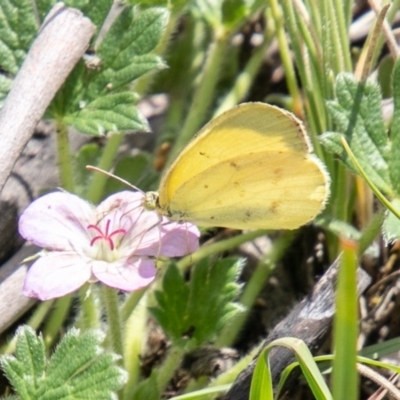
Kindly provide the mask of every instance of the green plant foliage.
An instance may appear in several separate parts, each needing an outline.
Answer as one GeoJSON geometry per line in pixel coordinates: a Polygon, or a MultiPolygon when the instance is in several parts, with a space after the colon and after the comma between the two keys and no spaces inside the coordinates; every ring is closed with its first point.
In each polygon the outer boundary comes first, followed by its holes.
{"type": "Polygon", "coordinates": [[[66,82],[63,88],[58,94],[51,108],[51,115],[56,116],[63,115],[66,123],[74,126],[82,132],[100,136],[108,131],[148,130],[148,124],[135,107],[138,97],[129,87],[132,82],[147,73],[165,67],[162,59],[158,56],[150,53],[157,46],[169,15],[167,10],[163,8],[151,8],[141,12],[138,8],[128,7],[117,18],[95,52],[98,59],[97,66],[92,69],[86,67],[82,61],[75,69],[66,82]]]}
{"type": "MultiPolygon", "coordinates": [[[[154,7],[142,11],[137,7],[130,6],[124,8],[104,37],[91,51],[95,52],[93,65],[82,60],[78,63],[49,107],[47,117],[72,125],[81,132],[94,135],[101,135],[111,131],[148,130],[148,123],[135,106],[139,96],[129,88],[133,81],[150,72],[165,68],[164,60],[152,53],[159,42],[169,17],[169,13],[166,8],[154,7]]],[[[0,4],[0,67],[6,74],[0,75],[0,102],[3,101],[10,88],[12,79],[18,71],[37,32],[40,21],[36,21],[32,2],[28,0],[6,0],[0,4]]],[[[96,1],[90,0],[69,1],[66,5],[80,9],[97,27],[99,32],[113,2],[109,0],[96,1]]],[[[56,1],[40,0],[37,5],[37,14],[42,20],[56,1]]]]}
{"type": "MultiPolygon", "coordinates": [[[[100,27],[104,21],[113,3],[113,0],[102,0],[98,1],[88,0],[67,0],[63,2],[67,7],[77,8],[97,26],[100,27]]],[[[35,1],[37,8],[38,13],[42,22],[49,10],[58,2],[55,0],[37,0],[35,1]]]]}
{"type": "Polygon", "coordinates": [[[28,0],[2,0],[0,3],[0,68],[3,72],[0,76],[0,103],[2,103],[11,86],[12,79],[18,71],[26,55],[30,45],[37,31],[37,24],[35,20],[32,5],[32,1],[28,0]]]}
{"type": "Polygon", "coordinates": [[[215,28],[221,25],[222,19],[222,8],[223,0],[193,0],[191,5],[191,9],[197,19],[204,19],[210,26],[215,28]]]}
{"type": "Polygon", "coordinates": [[[100,345],[103,338],[97,331],[87,331],[81,334],[74,329],[67,333],[49,360],[46,360],[43,339],[36,336],[35,332],[29,327],[21,327],[17,332],[16,356],[1,356],[0,361],[3,369],[21,399],[49,400],[56,399],[80,399],[112,399],[115,391],[121,388],[126,379],[124,371],[115,365],[116,356],[104,353],[100,345]]]}
{"type": "Polygon", "coordinates": [[[396,196],[400,198],[400,60],[398,60],[394,66],[392,77],[392,90],[394,106],[394,111],[390,133],[391,141],[392,142],[391,153],[390,174],[394,192],[395,192],[396,196]]]}
{"type": "MultiPolygon", "coordinates": [[[[388,210],[382,226],[384,236],[387,241],[391,241],[396,239],[400,237],[400,222],[397,216],[388,210]]],[[[400,199],[397,198],[391,201],[392,207],[400,213],[400,199]]]]}
{"type": "Polygon", "coordinates": [[[155,374],[154,374],[149,377],[149,379],[145,380],[138,384],[138,386],[137,386],[132,400],[139,400],[146,399],[150,400],[155,399],[155,400],[160,398],[160,394],[158,388],[155,374]]]}
{"type": "Polygon", "coordinates": [[[37,24],[34,17],[32,6],[32,2],[28,0],[5,0],[0,3],[0,67],[6,72],[12,75],[16,74],[24,59],[28,49],[37,31],[37,24]]]}
{"type": "Polygon", "coordinates": [[[242,24],[246,17],[247,17],[256,11],[256,10],[265,5],[264,1],[256,0],[224,0],[222,6],[223,20],[224,26],[231,28],[237,27],[238,25],[242,24]]]}
{"type": "Polygon", "coordinates": [[[336,82],[336,90],[337,100],[327,102],[328,111],[337,127],[337,132],[327,132],[321,136],[322,142],[330,152],[339,154],[343,162],[355,172],[358,172],[349,159],[339,139],[344,135],[358,161],[366,173],[379,189],[390,196],[393,192],[389,169],[390,155],[390,144],[383,118],[381,108],[381,97],[379,88],[374,81],[370,80],[360,84],[353,75],[346,73],[338,74],[336,82]]]}
{"type": "Polygon", "coordinates": [[[341,265],[338,271],[336,297],[335,301],[336,309],[334,320],[333,339],[333,344],[335,356],[333,361],[332,382],[332,391],[334,399],[345,398],[355,398],[359,397],[358,388],[358,379],[356,365],[358,326],[358,304],[357,281],[357,247],[356,242],[342,239],[341,244],[342,253],[341,258],[341,265]]]}
{"type": "Polygon", "coordinates": [[[74,176],[76,188],[76,193],[84,193],[84,191],[87,186],[89,180],[92,176],[93,172],[86,169],[86,165],[96,165],[100,157],[100,148],[97,144],[93,143],[89,143],[81,147],[80,151],[75,155],[74,170],[74,176]]]}
{"type": "Polygon", "coordinates": [[[212,339],[229,321],[241,311],[240,305],[233,300],[238,297],[240,287],[236,281],[242,266],[240,261],[225,259],[211,263],[208,259],[204,259],[194,266],[190,282],[186,282],[175,265],[171,264],[164,276],[162,290],[156,292],[157,306],[151,310],[158,322],[173,341],[180,341],[184,335],[190,335],[196,345],[201,345],[212,339]]]}
{"type": "MultiPolygon", "coordinates": [[[[328,110],[338,128],[336,132],[327,132],[321,136],[321,141],[329,151],[339,155],[342,161],[355,172],[359,172],[342,146],[341,137],[344,136],[349,145],[351,150],[364,173],[378,190],[388,197],[395,209],[399,211],[400,185],[400,170],[399,166],[400,150],[400,62],[395,63],[392,82],[394,101],[394,114],[390,132],[388,130],[383,119],[381,104],[382,99],[379,87],[374,81],[370,80],[360,83],[350,74],[339,74],[336,80],[336,90],[337,100],[327,102],[328,110]]],[[[383,225],[383,232],[386,239],[390,241],[400,237],[400,223],[397,217],[389,211],[383,225]]]]}
{"type": "Polygon", "coordinates": [[[279,339],[275,340],[268,345],[262,352],[257,361],[251,384],[250,400],[272,400],[279,397],[280,391],[284,388],[284,384],[289,374],[292,370],[289,367],[283,372],[278,385],[278,393],[275,398],[273,395],[273,385],[271,369],[268,355],[272,348],[276,346],[282,346],[291,350],[294,354],[299,364],[305,379],[311,390],[315,398],[319,400],[329,400],[333,398],[321,373],[316,364],[310,351],[305,343],[300,339],[289,337],[279,339]]]}
{"type": "MultiPolygon", "coordinates": [[[[102,0],[98,1],[88,0],[68,0],[64,2],[68,7],[73,7],[78,9],[96,25],[100,28],[109,12],[111,7],[114,2],[113,0],[102,0]]],[[[53,0],[52,5],[57,2],[53,0]]]]}

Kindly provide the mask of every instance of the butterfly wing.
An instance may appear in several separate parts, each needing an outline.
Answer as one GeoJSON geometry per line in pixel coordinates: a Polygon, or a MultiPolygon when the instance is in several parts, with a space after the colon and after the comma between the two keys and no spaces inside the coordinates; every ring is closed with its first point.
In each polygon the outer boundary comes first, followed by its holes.
{"type": "Polygon", "coordinates": [[[309,221],[323,208],[328,192],[328,177],[322,165],[311,153],[311,146],[300,121],[288,113],[275,107],[260,103],[248,103],[232,109],[213,120],[202,129],[199,134],[183,151],[168,171],[161,182],[159,196],[159,207],[173,218],[190,221],[201,226],[220,226],[241,229],[269,228],[276,229],[293,229],[309,221]]]}

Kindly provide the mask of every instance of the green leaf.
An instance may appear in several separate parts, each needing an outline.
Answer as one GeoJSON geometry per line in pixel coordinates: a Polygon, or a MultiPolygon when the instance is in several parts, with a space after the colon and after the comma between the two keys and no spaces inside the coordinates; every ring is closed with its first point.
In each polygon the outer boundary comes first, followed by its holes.
{"type": "Polygon", "coordinates": [[[126,375],[119,367],[115,366],[116,356],[105,353],[100,346],[103,337],[96,331],[87,331],[81,334],[75,328],[65,335],[50,360],[45,363],[44,352],[44,345],[41,338],[37,338],[33,330],[28,327],[23,327],[18,332],[16,357],[9,356],[0,358],[2,365],[8,377],[19,395],[23,398],[39,400],[50,400],[57,399],[61,400],[104,399],[111,399],[115,391],[119,389],[126,380],[126,375]]]}
{"type": "MultiPolygon", "coordinates": [[[[385,240],[388,242],[390,242],[400,238],[400,221],[398,217],[397,217],[391,212],[387,209],[386,216],[382,228],[385,240]]],[[[396,198],[390,203],[396,210],[400,212],[400,199],[396,198]]]]}
{"type": "Polygon", "coordinates": [[[248,15],[248,10],[244,0],[225,0],[222,6],[223,22],[225,26],[234,27],[239,23],[243,23],[248,15]]]}
{"type": "Polygon", "coordinates": [[[0,68],[8,74],[15,75],[25,58],[26,54],[33,39],[37,32],[37,25],[34,16],[32,1],[28,0],[2,0],[0,3],[0,68]]]}
{"type": "Polygon", "coordinates": [[[83,14],[91,20],[93,24],[100,27],[103,23],[107,16],[113,3],[113,0],[69,0],[65,2],[69,7],[77,8],[82,11],[83,14]]]}
{"type": "Polygon", "coordinates": [[[389,55],[383,57],[379,64],[378,69],[378,73],[377,80],[382,92],[382,96],[385,100],[393,96],[392,90],[393,86],[392,78],[393,70],[395,62],[391,56],[389,55]]]}
{"type": "MultiPolygon", "coordinates": [[[[147,122],[135,106],[139,96],[132,92],[131,87],[132,82],[147,73],[165,68],[165,64],[159,56],[150,53],[157,46],[169,17],[169,12],[165,8],[155,7],[140,12],[138,7],[126,7],[116,19],[97,49],[96,55],[99,59],[99,65],[93,69],[87,68],[83,61],[78,64],[68,78],[51,105],[50,114],[58,119],[63,118],[66,123],[72,125],[81,132],[96,135],[102,135],[108,132],[139,130],[149,130],[147,122]]],[[[103,16],[103,7],[96,11],[103,16]]]]}
{"type": "Polygon", "coordinates": [[[254,370],[251,381],[251,385],[250,389],[249,400],[273,400],[273,387],[272,376],[269,363],[267,357],[265,361],[264,356],[260,356],[257,361],[254,370]]]}
{"type": "MultiPolygon", "coordinates": [[[[49,10],[56,4],[56,0],[35,0],[35,2],[40,20],[42,23],[49,10]]],[[[69,2],[64,2],[67,3],[69,2]]]]}
{"type": "Polygon", "coordinates": [[[397,60],[394,67],[392,78],[393,93],[394,111],[392,123],[391,128],[391,135],[392,145],[391,152],[390,173],[391,178],[394,190],[397,196],[400,197],[400,60],[397,60]]]}
{"type": "Polygon", "coordinates": [[[361,84],[352,75],[345,72],[337,76],[336,85],[337,100],[328,102],[327,107],[338,130],[337,132],[327,132],[321,136],[321,140],[328,150],[341,156],[342,161],[356,172],[355,168],[344,151],[339,138],[344,135],[358,161],[368,176],[380,190],[389,195],[393,193],[393,186],[390,178],[389,167],[391,148],[383,119],[381,108],[381,97],[378,86],[371,79],[361,84]]]}
{"type": "Polygon", "coordinates": [[[175,264],[170,264],[164,275],[162,284],[163,290],[154,292],[157,302],[157,306],[150,309],[159,324],[172,340],[178,340],[189,330],[189,326],[187,318],[186,309],[189,297],[189,288],[175,264]]]}
{"type": "Polygon", "coordinates": [[[109,69],[105,70],[98,80],[95,81],[89,88],[90,91],[89,96],[94,98],[93,94],[105,93],[104,89],[108,87],[112,89],[112,91],[118,90],[122,88],[145,74],[154,70],[159,70],[165,68],[165,65],[161,58],[152,54],[145,54],[143,55],[138,55],[132,56],[128,59],[124,60],[124,64],[121,64],[118,69],[109,69]]]}
{"type": "Polygon", "coordinates": [[[31,0],[1,0],[0,5],[0,103],[1,107],[11,87],[12,79],[17,73],[25,58],[29,48],[37,32],[37,27],[31,0]]]}
{"type": "MultiPolygon", "coordinates": [[[[270,371],[268,354],[274,346],[284,346],[291,350],[294,354],[301,369],[305,379],[316,399],[321,399],[332,400],[332,395],[330,392],[323,376],[315,362],[310,350],[302,340],[290,337],[286,337],[275,340],[269,344],[261,354],[267,364],[267,371],[270,371]]],[[[284,387],[284,384],[288,377],[288,370],[291,371],[294,369],[289,366],[282,374],[277,389],[278,397],[284,387]]]]}
{"type": "Polygon", "coordinates": [[[8,93],[11,87],[12,81],[13,80],[3,75],[0,75],[0,108],[1,108],[8,93]]]}
{"type": "MultiPolygon", "coordinates": [[[[113,3],[113,0],[67,0],[63,2],[67,5],[66,6],[79,9],[82,13],[92,21],[92,23],[99,27],[102,25],[105,19],[108,14],[113,3]]],[[[56,0],[35,0],[39,16],[42,21],[52,7],[56,4],[56,0]]]]}
{"type": "Polygon", "coordinates": [[[190,282],[186,283],[174,264],[170,266],[163,279],[163,291],[156,291],[157,307],[152,309],[154,316],[165,331],[172,339],[177,341],[190,332],[192,338],[196,345],[201,345],[212,339],[229,321],[241,311],[240,305],[234,302],[239,293],[239,285],[235,282],[241,269],[242,263],[231,259],[223,259],[211,264],[208,259],[204,259],[194,266],[190,282]]]}
{"type": "Polygon", "coordinates": [[[243,266],[243,262],[227,258],[211,263],[209,259],[203,259],[194,268],[190,286],[190,294],[188,306],[189,325],[195,327],[194,332],[194,337],[200,345],[210,340],[242,310],[241,305],[233,302],[239,295],[240,287],[237,282],[237,279],[243,266]],[[201,299],[207,299],[206,303],[201,299]]]}
{"type": "Polygon", "coordinates": [[[37,398],[38,389],[44,377],[45,355],[44,343],[41,337],[37,337],[34,331],[28,327],[22,327],[17,330],[16,336],[17,338],[15,357],[9,356],[4,356],[0,358],[2,367],[6,375],[18,393],[24,398],[37,398]]]}
{"type": "Polygon", "coordinates": [[[357,266],[357,256],[358,250],[356,242],[348,239],[343,239],[340,241],[341,253],[341,264],[339,270],[336,284],[335,307],[336,311],[334,316],[333,339],[334,357],[332,369],[332,387],[333,397],[336,399],[344,398],[355,399],[359,397],[358,388],[358,374],[356,366],[358,327],[359,323],[358,318],[357,266]]]}
{"type": "Polygon", "coordinates": [[[133,396],[132,400],[138,400],[147,399],[152,400],[159,399],[160,395],[157,382],[157,376],[156,374],[152,374],[148,379],[146,379],[139,383],[135,389],[135,392],[133,396]]]}
{"type": "Polygon", "coordinates": [[[243,25],[248,17],[253,14],[260,9],[265,7],[265,2],[262,0],[224,0],[222,6],[223,22],[225,27],[232,29],[237,29],[241,25],[243,25]]]}
{"type": "Polygon", "coordinates": [[[103,135],[107,132],[114,132],[126,130],[149,130],[147,121],[133,105],[136,101],[136,95],[131,92],[123,92],[121,93],[111,94],[100,97],[87,104],[82,104],[82,109],[71,114],[65,117],[65,122],[72,125],[81,132],[97,135],[103,135]]]}
{"type": "Polygon", "coordinates": [[[168,19],[169,14],[167,10],[163,8],[152,8],[137,14],[137,9],[131,7],[124,10],[118,17],[101,43],[97,51],[97,55],[101,60],[101,70],[97,73],[92,74],[91,80],[88,86],[86,94],[87,99],[92,100],[100,95],[119,90],[141,76],[153,70],[162,69],[166,67],[160,57],[149,53],[154,50],[159,41],[168,19]],[[136,10],[137,15],[134,14],[136,10]]]}
{"type": "Polygon", "coordinates": [[[151,8],[141,12],[136,8],[131,7],[124,10],[119,16],[101,43],[97,52],[98,56],[102,59],[106,66],[117,70],[125,66],[132,56],[144,55],[149,53],[154,50],[159,41],[169,17],[169,11],[165,8],[159,7],[151,8]]]}

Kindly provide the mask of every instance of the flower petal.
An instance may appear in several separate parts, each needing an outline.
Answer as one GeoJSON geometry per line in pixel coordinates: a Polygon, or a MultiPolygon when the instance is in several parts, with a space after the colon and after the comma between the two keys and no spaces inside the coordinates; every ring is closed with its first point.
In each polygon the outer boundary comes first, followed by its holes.
{"type": "Polygon", "coordinates": [[[171,257],[180,257],[192,253],[198,249],[199,243],[200,231],[195,225],[188,223],[177,223],[173,222],[162,226],[162,240],[161,255],[171,257]]]}
{"type": "Polygon", "coordinates": [[[76,290],[91,278],[91,260],[81,257],[74,253],[66,252],[52,252],[40,257],[31,267],[26,274],[23,290],[24,295],[30,297],[35,297],[41,300],[47,300],[63,296],[76,290]]]}
{"type": "Polygon", "coordinates": [[[114,263],[100,262],[96,263],[93,267],[93,274],[98,280],[109,286],[125,291],[131,292],[147,286],[154,280],[157,270],[152,260],[146,259],[133,258],[133,259],[123,262],[120,260],[114,263]]]}
{"type": "Polygon", "coordinates": [[[195,225],[188,223],[180,223],[168,221],[160,226],[160,230],[153,229],[147,232],[141,243],[140,247],[135,251],[135,255],[140,256],[155,256],[180,257],[194,252],[199,247],[199,239],[200,233],[198,229],[195,225]]]}
{"type": "Polygon", "coordinates": [[[75,250],[85,245],[89,245],[87,226],[93,222],[94,216],[94,212],[91,205],[77,196],[64,192],[54,192],[41,197],[36,200],[24,211],[19,220],[19,231],[22,237],[40,247],[52,250],[75,250]]]}
{"type": "MultiPolygon", "coordinates": [[[[142,192],[134,192],[124,191],[111,196],[102,202],[96,210],[99,226],[104,225],[106,219],[110,222],[109,231],[112,232],[121,229],[125,230],[125,234],[121,242],[121,250],[126,259],[132,255],[136,255],[136,250],[151,247],[157,245],[159,248],[159,243],[161,236],[160,229],[160,225],[164,219],[154,211],[149,211],[143,207],[144,196],[142,192]]],[[[145,255],[149,254],[154,255],[154,251],[142,253],[145,255]]]]}
{"type": "Polygon", "coordinates": [[[127,231],[122,244],[127,252],[126,256],[133,254],[136,256],[158,256],[177,257],[192,253],[198,248],[198,240],[200,233],[196,226],[192,224],[172,222],[153,211],[146,210],[143,205],[144,199],[144,194],[140,192],[123,191],[109,197],[100,204],[96,211],[100,214],[106,215],[113,223],[111,230],[122,228],[127,231]]]}
{"type": "Polygon", "coordinates": [[[122,191],[111,195],[101,202],[96,209],[97,214],[108,214],[114,210],[118,209],[122,209],[126,212],[137,212],[139,215],[143,206],[144,195],[142,192],[126,191],[122,191]]]}

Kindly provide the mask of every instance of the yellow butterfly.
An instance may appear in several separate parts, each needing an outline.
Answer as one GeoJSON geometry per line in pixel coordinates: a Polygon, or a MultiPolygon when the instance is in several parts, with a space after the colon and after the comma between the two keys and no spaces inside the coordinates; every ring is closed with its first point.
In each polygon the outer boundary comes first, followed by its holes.
{"type": "Polygon", "coordinates": [[[329,193],[330,178],[324,166],[312,152],[312,147],[302,122],[292,114],[276,107],[262,103],[246,103],[235,107],[217,117],[205,126],[180,154],[162,177],[158,193],[151,192],[146,195],[146,207],[153,208],[171,219],[191,222],[197,225],[207,227],[224,227],[238,229],[294,229],[312,220],[325,206],[329,193]]]}

